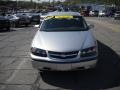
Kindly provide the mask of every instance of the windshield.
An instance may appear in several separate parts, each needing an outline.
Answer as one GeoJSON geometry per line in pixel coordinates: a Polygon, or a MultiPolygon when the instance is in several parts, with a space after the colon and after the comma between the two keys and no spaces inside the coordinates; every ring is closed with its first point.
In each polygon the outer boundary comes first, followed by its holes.
{"type": "Polygon", "coordinates": [[[115,12],[118,14],[120,14],[120,11],[115,12]]]}
{"type": "Polygon", "coordinates": [[[8,19],[11,19],[15,17],[11,15],[12,16],[7,16],[8,19]]]}
{"type": "Polygon", "coordinates": [[[76,16],[72,17],[74,16],[68,17],[64,16],[66,17],[57,16],[57,18],[53,17],[54,18],[49,18],[45,19],[41,26],[41,29],[39,30],[44,31],[83,31],[87,30],[87,25],[84,19],[80,16],[76,16]]]}
{"type": "Polygon", "coordinates": [[[4,16],[0,16],[0,18],[4,18],[4,16]]]}

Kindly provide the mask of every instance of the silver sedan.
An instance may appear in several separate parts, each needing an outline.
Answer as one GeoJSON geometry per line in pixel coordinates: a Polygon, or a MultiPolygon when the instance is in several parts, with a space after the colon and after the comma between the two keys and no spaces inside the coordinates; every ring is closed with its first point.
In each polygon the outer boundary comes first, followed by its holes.
{"type": "Polygon", "coordinates": [[[48,14],[40,26],[32,42],[31,49],[31,58],[33,66],[38,69],[43,70],[49,70],[66,71],[71,70],[84,69],[95,68],[98,58],[98,53],[97,42],[92,33],[90,29],[92,29],[93,26],[91,25],[87,25],[86,21],[85,20],[79,13],[75,12],[53,12],[49,14],[48,14]]]}

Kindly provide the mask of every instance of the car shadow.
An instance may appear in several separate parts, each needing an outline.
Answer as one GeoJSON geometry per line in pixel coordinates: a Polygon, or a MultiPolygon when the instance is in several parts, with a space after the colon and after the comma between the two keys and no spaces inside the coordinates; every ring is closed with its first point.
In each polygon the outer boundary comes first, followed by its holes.
{"type": "Polygon", "coordinates": [[[49,72],[41,72],[36,81],[36,83],[39,82],[41,76],[43,81],[48,84],[53,86],[62,88],[66,89],[79,90],[95,90],[111,88],[118,86],[120,86],[120,57],[110,48],[102,43],[98,41],[99,58],[99,60],[97,64],[97,66],[95,70],[82,70],[76,71],[60,72],[55,71],[49,72]]]}
{"type": "Polygon", "coordinates": [[[32,24],[28,25],[27,26],[25,25],[20,25],[14,28],[23,28],[32,27],[32,24]]]}
{"type": "Polygon", "coordinates": [[[0,30],[0,33],[11,32],[17,31],[13,29],[9,29],[11,30],[0,30]]]}

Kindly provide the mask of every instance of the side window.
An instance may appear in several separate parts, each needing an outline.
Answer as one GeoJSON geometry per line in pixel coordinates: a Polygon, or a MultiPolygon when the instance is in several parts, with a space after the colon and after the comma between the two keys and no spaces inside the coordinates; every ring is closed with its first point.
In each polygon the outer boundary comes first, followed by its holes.
{"type": "Polygon", "coordinates": [[[82,16],[83,24],[84,24],[84,28],[88,28],[88,26],[84,18],[82,16]]]}
{"type": "Polygon", "coordinates": [[[9,19],[13,18],[13,16],[8,16],[9,19]]]}

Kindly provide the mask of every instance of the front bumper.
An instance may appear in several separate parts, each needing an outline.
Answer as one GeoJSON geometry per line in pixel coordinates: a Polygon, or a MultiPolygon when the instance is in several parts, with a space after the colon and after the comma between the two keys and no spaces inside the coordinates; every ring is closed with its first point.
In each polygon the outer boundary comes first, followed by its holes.
{"type": "Polygon", "coordinates": [[[116,19],[120,19],[120,16],[115,16],[114,18],[116,19]]]}
{"type": "Polygon", "coordinates": [[[18,24],[22,25],[26,24],[30,24],[30,19],[19,19],[18,22],[18,24]]]}
{"type": "Polygon", "coordinates": [[[74,60],[63,61],[49,60],[38,59],[34,59],[32,58],[31,60],[33,67],[41,70],[48,70],[53,71],[51,70],[56,71],[67,71],[74,70],[85,69],[94,68],[96,66],[97,62],[97,56],[92,57],[83,59],[78,58],[80,59],[76,58],[76,60],[74,57],[74,60]]]}
{"type": "Polygon", "coordinates": [[[0,29],[6,28],[10,27],[10,23],[3,23],[5,24],[0,24],[0,29]]]}

